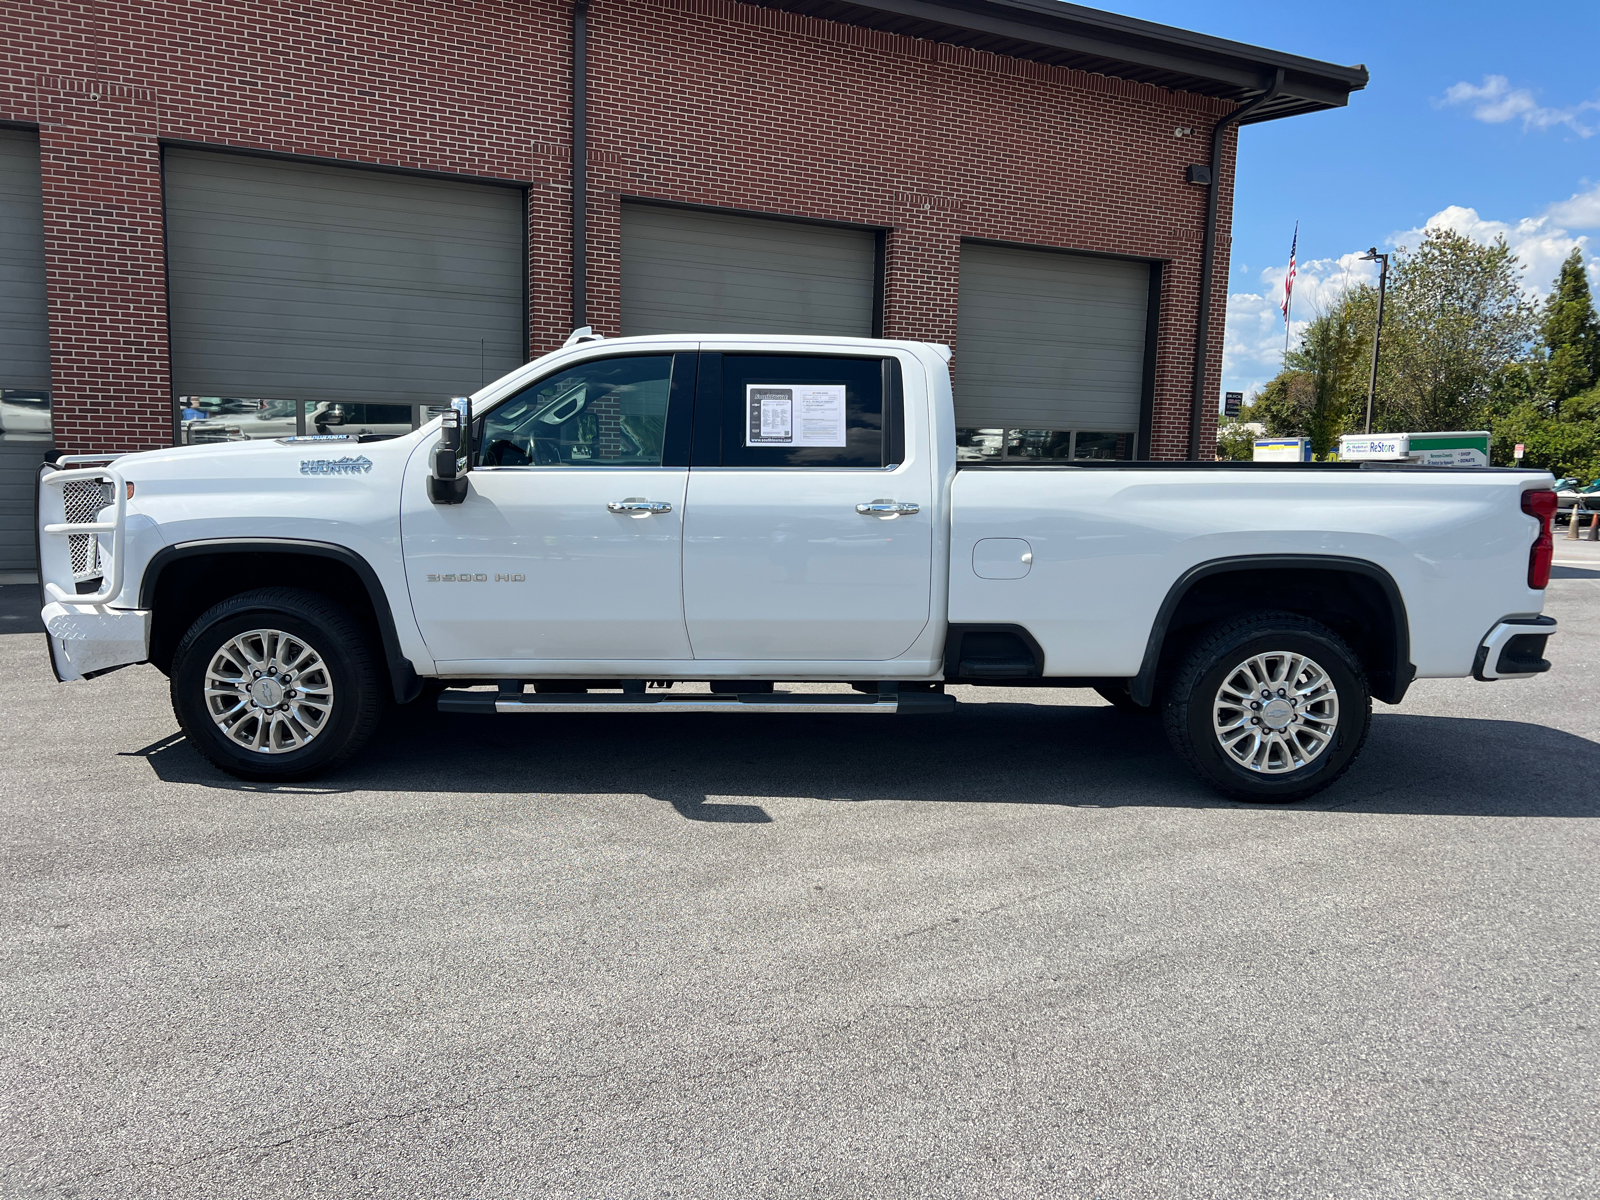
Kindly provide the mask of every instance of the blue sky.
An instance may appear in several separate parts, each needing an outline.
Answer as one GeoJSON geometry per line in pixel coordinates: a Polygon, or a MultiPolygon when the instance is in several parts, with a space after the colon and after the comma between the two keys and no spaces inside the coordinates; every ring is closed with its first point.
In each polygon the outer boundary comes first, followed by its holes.
{"type": "MultiPolygon", "coordinates": [[[[1278,305],[1293,225],[1300,221],[1300,279],[1294,300],[1297,327],[1319,301],[1371,268],[1352,260],[1370,245],[1414,244],[1422,227],[1442,223],[1484,240],[1502,232],[1528,265],[1524,285],[1542,294],[1573,244],[1600,253],[1600,3],[1557,2],[1526,8],[1504,4],[1371,3],[1361,0],[1322,5],[1232,0],[1227,4],[1122,0],[1102,6],[1124,14],[1327,61],[1368,66],[1372,82],[1343,109],[1248,127],[1242,131],[1231,272],[1225,390],[1248,390],[1272,377],[1284,342],[1278,305]]],[[[1600,273],[1591,262],[1591,282],[1600,286],[1600,273]]]]}

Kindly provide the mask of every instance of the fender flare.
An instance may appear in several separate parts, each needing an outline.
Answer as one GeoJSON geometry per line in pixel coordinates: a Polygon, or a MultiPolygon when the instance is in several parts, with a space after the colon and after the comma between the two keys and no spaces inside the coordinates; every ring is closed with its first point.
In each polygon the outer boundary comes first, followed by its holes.
{"type": "Polygon", "coordinates": [[[175,561],[223,552],[291,553],[332,559],[350,567],[365,587],[373,608],[396,703],[407,704],[421,694],[422,680],[410,660],[401,653],[392,609],[382,584],[373,568],[362,556],[347,548],[336,544],[303,539],[248,537],[205,539],[177,543],[163,547],[152,556],[145,568],[139,587],[139,608],[153,608],[156,589],[162,572],[175,561]]]}
{"type": "Polygon", "coordinates": [[[1382,703],[1399,704],[1417,673],[1409,657],[1409,621],[1403,597],[1390,572],[1368,560],[1332,555],[1292,554],[1260,554],[1212,559],[1189,568],[1172,584],[1157,613],[1138,674],[1128,684],[1134,702],[1146,705],[1153,703],[1161,653],[1172,618],[1187,593],[1204,578],[1246,570],[1307,569],[1359,575],[1376,583],[1387,601],[1393,625],[1394,652],[1388,671],[1388,685],[1373,693],[1382,703]]]}

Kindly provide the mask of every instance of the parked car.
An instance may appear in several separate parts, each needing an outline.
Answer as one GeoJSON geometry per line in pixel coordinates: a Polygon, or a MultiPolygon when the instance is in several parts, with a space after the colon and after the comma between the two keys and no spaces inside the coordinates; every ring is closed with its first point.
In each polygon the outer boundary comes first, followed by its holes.
{"type": "Polygon", "coordinates": [[[1524,678],[1542,673],[1554,620],[1542,615],[1556,501],[1548,472],[1486,468],[1439,470],[1356,463],[1129,462],[1111,459],[964,461],[957,450],[947,348],[898,340],[744,335],[578,338],[463,400],[424,427],[381,442],[330,433],[63,461],[40,475],[43,615],[56,677],[73,681],[146,660],[168,675],[176,714],[191,746],[221,769],[249,779],[303,779],[344,763],[372,732],[384,703],[435,695],[440,710],[486,715],[722,713],[910,715],[952,711],[947,685],[1091,688],[1130,713],[1158,711],[1174,750],[1209,785],[1244,800],[1289,801],[1320,791],[1349,768],[1367,738],[1372,699],[1399,704],[1414,677],[1524,678]],[[805,691],[816,682],[851,683],[855,693],[805,691]],[[696,695],[657,686],[680,681],[712,685],[696,695]]]}
{"type": "Polygon", "coordinates": [[[1600,509],[1600,479],[1584,486],[1579,479],[1565,478],[1558,481],[1556,486],[1558,514],[1565,512],[1568,521],[1576,511],[1586,513],[1600,509]]]}

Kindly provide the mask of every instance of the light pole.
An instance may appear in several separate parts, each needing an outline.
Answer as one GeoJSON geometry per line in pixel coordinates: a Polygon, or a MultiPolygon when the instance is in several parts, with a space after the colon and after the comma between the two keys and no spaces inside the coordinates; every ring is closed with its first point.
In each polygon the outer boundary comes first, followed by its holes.
{"type": "Polygon", "coordinates": [[[1365,433],[1371,435],[1374,401],[1385,300],[1387,272],[1389,263],[1389,254],[1380,254],[1373,246],[1359,261],[1380,261],[1379,296],[1366,410],[1365,433]]]}

